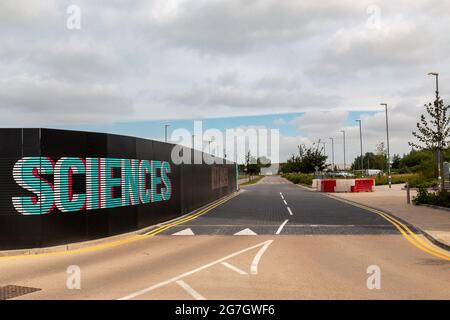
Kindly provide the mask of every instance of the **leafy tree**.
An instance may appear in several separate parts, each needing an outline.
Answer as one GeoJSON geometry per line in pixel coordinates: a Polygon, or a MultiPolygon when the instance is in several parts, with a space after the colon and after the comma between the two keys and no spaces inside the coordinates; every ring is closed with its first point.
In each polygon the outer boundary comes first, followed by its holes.
{"type": "Polygon", "coordinates": [[[420,120],[421,121],[416,124],[418,131],[412,131],[413,136],[418,140],[418,143],[413,142],[409,142],[409,145],[420,150],[426,149],[431,150],[435,150],[439,148],[445,148],[449,146],[447,139],[449,138],[450,134],[450,126],[449,128],[450,118],[448,115],[449,106],[445,106],[443,100],[438,97],[437,98],[434,103],[425,104],[426,110],[430,119],[429,121],[424,114],[421,115],[420,120]]]}
{"type": "Polygon", "coordinates": [[[298,155],[292,155],[290,159],[284,164],[282,166],[279,170],[285,173],[298,172],[307,173],[311,173],[315,172],[315,167],[318,167],[318,171],[323,171],[326,167],[325,161],[326,163],[327,156],[323,154],[323,149],[320,149],[319,144],[314,144],[309,147],[302,145],[298,146],[298,155]]]}
{"type": "Polygon", "coordinates": [[[392,158],[392,169],[399,169],[400,167],[400,163],[401,159],[400,155],[396,154],[394,154],[392,158]]]}
{"type": "Polygon", "coordinates": [[[353,170],[370,169],[374,169],[385,170],[387,167],[387,159],[385,155],[386,154],[375,154],[372,152],[367,152],[363,157],[363,168],[361,168],[361,155],[356,158],[351,166],[352,171],[353,170]]]}
{"type": "Polygon", "coordinates": [[[261,168],[265,167],[269,167],[271,164],[271,160],[265,157],[260,157],[256,158],[251,156],[250,151],[249,151],[246,156],[245,170],[248,175],[259,175],[261,171],[261,168]]]}
{"type": "Polygon", "coordinates": [[[314,145],[310,147],[302,146],[298,147],[301,151],[301,164],[302,162],[301,172],[307,173],[311,173],[315,172],[316,166],[318,171],[322,171],[326,168],[326,164],[327,156],[323,154],[323,149],[320,149],[318,145],[312,144],[314,145]]]}
{"type": "Polygon", "coordinates": [[[448,112],[450,106],[445,106],[443,100],[437,95],[433,104],[431,103],[425,104],[426,110],[428,115],[427,117],[423,114],[421,115],[420,120],[417,124],[417,131],[412,132],[413,136],[418,140],[418,143],[412,142],[408,142],[411,146],[420,150],[433,150],[436,154],[437,165],[435,166],[436,170],[436,174],[439,167],[441,172],[443,172],[442,161],[442,157],[439,156],[443,149],[447,148],[449,145],[448,139],[450,134],[450,126],[449,128],[450,119],[448,112]]]}

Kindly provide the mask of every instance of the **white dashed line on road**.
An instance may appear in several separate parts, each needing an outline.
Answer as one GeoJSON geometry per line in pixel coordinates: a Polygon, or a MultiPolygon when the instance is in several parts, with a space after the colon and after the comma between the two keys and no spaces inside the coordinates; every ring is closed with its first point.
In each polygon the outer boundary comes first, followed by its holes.
{"type": "Polygon", "coordinates": [[[284,221],[280,226],[276,232],[276,235],[279,235],[286,224],[289,220],[288,219],[284,221]]]}
{"type": "Polygon", "coordinates": [[[287,209],[290,215],[293,216],[293,214],[291,210],[288,205],[288,204],[283,195],[281,191],[280,194],[280,195],[284,203],[287,207],[287,209]]]}

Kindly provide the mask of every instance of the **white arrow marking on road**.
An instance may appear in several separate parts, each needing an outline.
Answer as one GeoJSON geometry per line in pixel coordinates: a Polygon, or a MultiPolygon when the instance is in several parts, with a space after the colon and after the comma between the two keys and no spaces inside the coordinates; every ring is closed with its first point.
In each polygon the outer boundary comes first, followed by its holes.
{"type": "MultiPolygon", "coordinates": [[[[268,248],[265,247],[269,245],[274,241],[272,239],[267,241],[263,242],[236,252],[217,260],[202,266],[198,268],[184,273],[167,280],[135,292],[123,297],[122,297],[117,300],[129,300],[147,293],[152,291],[156,289],[167,285],[182,279],[193,274],[211,267],[217,264],[225,261],[239,255],[259,247],[263,246],[264,250],[268,248]]],[[[257,254],[258,258],[258,263],[263,252],[260,254],[261,249],[257,254]]],[[[251,267],[255,266],[257,269],[257,264],[255,264],[256,255],[251,267]]]]}
{"type": "Polygon", "coordinates": [[[273,241],[274,240],[270,240],[258,251],[252,262],[251,267],[251,274],[256,275],[258,272],[258,265],[261,258],[264,253],[269,246],[273,241]]]}
{"type": "Polygon", "coordinates": [[[197,300],[206,300],[206,298],[204,297],[195,290],[185,282],[183,280],[179,280],[175,282],[194,298],[197,300]]]}
{"type": "Polygon", "coordinates": [[[243,275],[247,275],[247,272],[244,271],[226,262],[222,262],[222,266],[223,265],[232,270],[238,273],[243,275]]]}
{"type": "Polygon", "coordinates": [[[190,236],[195,235],[191,229],[190,228],[186,228],[188,229],[185,229],[181,231],[175,233],[172,235],[181,236],[190,236]]]}
{"type": "Polygon", "coordinates": [[[258,235],[250,229],[248,228],[245,229],[240,231],[234,234],[235,235],[258,235]]]}

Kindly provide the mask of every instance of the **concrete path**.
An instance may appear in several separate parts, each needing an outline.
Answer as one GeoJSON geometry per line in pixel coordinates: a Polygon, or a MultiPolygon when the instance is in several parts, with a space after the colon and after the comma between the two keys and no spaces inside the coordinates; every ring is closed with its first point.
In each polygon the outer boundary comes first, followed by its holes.
{"type": "MultiPolygon", "coordinates": [[[[345,199],[373,207],[392,214],[418,227],[431,235],[439,241],[450,246],[450,211],[437,209],[424,206],[416,206],[412,204],[407,205],[406,198],[406,190],[402,190],[404,184],[393,185],[391,189],[387,186],[376,186],[373,193],[334,193],[332,195],[345,199]]],[[[416,195],[416,191],[411,189],[411,199],[416,195]]]]}

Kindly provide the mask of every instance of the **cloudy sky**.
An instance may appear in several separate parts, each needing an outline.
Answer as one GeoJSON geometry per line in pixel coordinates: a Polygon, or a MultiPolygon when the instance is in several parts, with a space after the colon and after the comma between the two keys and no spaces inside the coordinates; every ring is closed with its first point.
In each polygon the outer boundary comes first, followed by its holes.
{"type": "Polygon", "coordinates": [[[354,1],[346,0],[189,0],[121,1],[1,0],[0,8],[0,126],[5,127],[49,127],[94,130],[129,134],[158,139],[163,138],[163,124],[170,121],[172,129],[189,125],[194,120],[204,119],[206,126],[219,128],[254,127],[279,128],[281,133],[280,158],[286,159],[299,143],[310,143],[320,138],[335,137],[336,162],[342,162],[342,129],[346,129],[349,160],[359,152],[358,130],[355,119],[363,119],[364,151],[373,151],[377,143],[385,140],[385,117],[380,102],[390,103],[391,153],[403,153],[409,150],[407,143],[425,102],[433,100],[434,82],[427,74],[430,70],[440,72],[441,95],[448,101],[450,75],[446,74],[450,66],[450,2],[437,0],[354,1]],[[72,5],[80,9],[80,28],[74,28],[72,5]]]}

